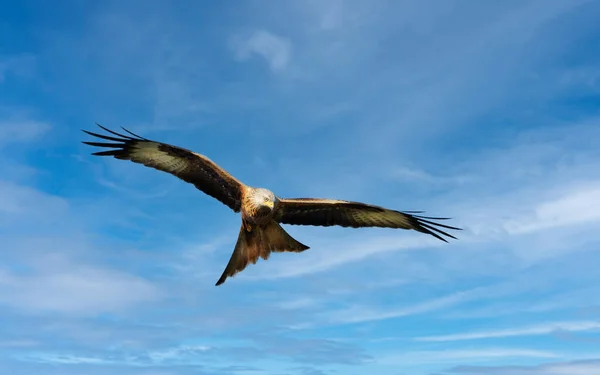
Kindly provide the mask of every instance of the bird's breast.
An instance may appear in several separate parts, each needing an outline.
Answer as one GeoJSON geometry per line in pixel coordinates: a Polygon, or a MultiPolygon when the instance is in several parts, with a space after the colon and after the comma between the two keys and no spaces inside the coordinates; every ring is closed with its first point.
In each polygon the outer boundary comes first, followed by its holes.
{"type": "Polygon", "coordinates": [[[267,222],[271,219],[273,210],[267,206],[258,205],[254,205],[250,203],[242,206],[243,216],[246,220],[255,224],[261,224],[267,222]]]}
{"type": "Polygon", "coordinates": [[[270,207],[264,206],[260,206],[256,211],[255,216],[259,218],[264,218],[270,216],[270,215],[272,211],[270,207]]]}

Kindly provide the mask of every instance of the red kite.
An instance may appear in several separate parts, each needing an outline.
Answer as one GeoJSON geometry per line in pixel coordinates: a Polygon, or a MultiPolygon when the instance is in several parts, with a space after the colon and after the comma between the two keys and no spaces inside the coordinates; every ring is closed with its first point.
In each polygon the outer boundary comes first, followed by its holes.
{"type": "Polygon", "coordinates": [[[410,229],[431,235],[443,241],[448,242],[441,236],[454,237],[436,227],[457,230],[461,229],[430,221],[448,219],[418,216],[419,211],[398,211],[364,203],[341,200],[308,198],[279,198],[272,192],[264,188],[256,188],[245,185],[205,156],[183,148],[143,138],[123,128],[129,135],[119,134],[98,124],[103,129],[115,136],[102,135],[83,130],[88,134],[111,142],[82,142],[88,145],[112,148],[111,150],[96,152],[91,155],[108,156],[123,160],[129,160],[173,175],[193,185],[202,192],[215,198],[236,212],[241,212],[242,223],[236,244],[229,262],[216,285],[222,284],[225,280],[246,268],[249,263],[255,264],[259,258],[268,259],[271,252],[301,252],[310,248],[291,237],[279,224],[324,226],[361,227],[377,227],[410,229]]]}

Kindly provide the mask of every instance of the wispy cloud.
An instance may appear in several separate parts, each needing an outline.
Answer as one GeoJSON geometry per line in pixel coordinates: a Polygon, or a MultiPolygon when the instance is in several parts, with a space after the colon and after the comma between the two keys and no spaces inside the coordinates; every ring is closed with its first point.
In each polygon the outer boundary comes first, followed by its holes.
{"type": "Polygon", "coordinates": [[[366,322],[402,317],[419,314],[422,314],[441,309],[463,302],[467,301],[475,296],[475,290],[471,291],[459,292],[451,295],[438,298],[413,305],[398,308],[391,306],[386,306],[386,308],[380,311],[358,307],[353,307],[343,310],[333,312],[327,315],[327,319],[330,324],[340,324],[366,322]]]}
{"type": "Polygon", "coordinates": [[[158,289],[146,280],[120,272],[66,261],[51,268],[47,265],[39,270],[31,270],[36,273],[32,276],[21,275],[4,269],[0,269],[0,303],[24,312],[38,314],[50,312],[65,314],[98,314],[117,311],[144,302],[153,301],[159,297],[158,289]]]}
{"type": "Polygon", "coordinates": [[[471,361],[476,361],[487,360],[497,358],[556,358],[562,355],[549,351],[514,348],[477,348],[479,349],[462,350],[416,351],[410,351],[395,355],[387,354],[378,358],[377,362],[381,364],[408,364],[437,362],[444,363],[461,362],[466,360],[471,361]]]}
{"type": "Polygon", "coordinates": [[[51,127],[48,123],[25,119],[20,119],[17,118],[11,119],[0,120],[0,147],[4,146],[8,143],[18,143],[30,141],[38,138],[49,131],[51,127]]]}
{"type": "Polygon", "coordinates": [[[414,338],[418,341],[440,342],[447,341],[457,341],[496,338],[500,338],[518,336],[527,336],[546,335],[563,331],[573,332],[588,331],[596,331],[600,329],[600,322],[588,321],[581,321],[577,322],[555,322],[526,327],[495,330],[456,334],[437,336],[430,336],[414,338]]]}
{"type": "Polygon", "coordinates": [[[294,277],[320,272],[324,272],[352,262],[356,262],[374,255],[389,252],[413,250],[426,247],[433,247],[439,244],[434,240],[416,237],[405,239],[399,241],[397,237],[387,236],[373,236],[368,239],[357,243],[355,240],[347,241],[340,241],[336,238],[331,238],[329,243],[320,243],[319,248],[326,248],[334,246],[345,249],[331,255],[322,253],[313,255],[309,254],[304,258],[286,262],[279,261],[274,272],[258,275],[257,278],[262,279],[268,279],[294,277]]]}
{"type": "Polygon", "coordinates": [[[582,224],[600,220],[600,180],[596,183],[589,184],[592,186],[583,186],[573,189],[562,196],[550,201],[542,202],[533,208],[533,215],[529,217],[507,222],[504,226],[510,234],[521,234],[578,224],[582,224]]]}
{"type": "Polygon", "coordinates": [[[594,359],[584,360],[566,362],[557,362],[538,365],[520,366],[459,366],[445,371],[453,374],[484,375],[505,375],[507,374],[516,375],[590,375],[600,372],[600,360],[594,359]]]}
{"type": "Polygon", "coordinates": [[[258,56],[265,60],[270,69],[276,72],[285,69],[289,62],[292,52],[292,45],[289,39],[276,35],[271,32],[264,30],[256,30],[246,37],[237,36],[232,39],[232,47],[234,51],[236,59],[243,61],[248,59],[254,55],[258,56]]]}
{"type": "MultiPolygon", "coordinates": [[[[524,300],[504,300],[499,302],[486,304],[483,306],[476,308],[463,309],[445,314],[445,318],[450,319],[477,319],[526,314],[541,314],[576,308],[581,308],[582,314],[578,317],[591,317],[591,315],[582,315],[587,309],[582,307],[587,306],[600,305],[600,298],[597,287],[584,282],[582,287],[572,288],[558,292],[552,296],[546,296],[541,298],[532,296],[524,300]]],[[[511,290],[515,293],[526,291],[528,288],[522,286],[527,283],[526,278],[514,278],[512,285],[506,285],[506,292],[511,290]]],[[[563,279],[560,275],[557,279],[563,279]]]]}
{"type": "Polygon", "coordinates": [[[7,223],[12,220],[13,221],[21,216],[26,215],[26,219],[32,220],[38,217],[41,219],[46,219],[46,212],[53,212],[58,214],[67,210],[68,204],[64,199],[44,193],[30,187],[20,185],[8,182],[0,181],[0,209],[1,219],[7,223]]]}

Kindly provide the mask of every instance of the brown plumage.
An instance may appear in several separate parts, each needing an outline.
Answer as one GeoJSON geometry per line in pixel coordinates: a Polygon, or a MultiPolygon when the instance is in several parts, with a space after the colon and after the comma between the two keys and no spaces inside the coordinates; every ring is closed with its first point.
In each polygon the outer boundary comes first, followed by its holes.
{"type": "Polygon", "coordinates": [[[259,258],[268,259],[271,252],[301,252],[310,248],[292,238],[279,224],[353,227],[351,228],[372,227],[410,229],[431,235],[443,241],[448,242],[443,236],[457,239],[439,228],[461,230],[458,228],[438,223],[431,220],[444,220],[448,218],[436,218],[417,215],[421,211],[398,211],[364,203],[340,200],[307,198],[279,198],[265,188],[255,188],[245,185],[205,156],[183,148],[143,138],[123,128],[129,135],[121,134],[97,125],[112,135],[103,135],[83,130],[88,134],[110,142],[82,142],[88,145],[99,147],[107,147],[113,149],[92,153],[99,156],[112,156],[118,159],[132,161],[173,175],[193,185],[201,191],[215,198],[236,212],[241,212],[242,224],[234,250],[226,267],[216,285],[222,284],[226,279],[245,269],[249,263],[255,264],[259,258]]]}

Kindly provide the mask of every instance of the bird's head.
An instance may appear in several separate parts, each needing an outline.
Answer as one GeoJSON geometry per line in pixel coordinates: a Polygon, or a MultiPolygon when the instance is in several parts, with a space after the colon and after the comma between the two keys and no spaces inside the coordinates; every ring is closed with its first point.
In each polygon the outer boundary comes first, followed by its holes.
{"type": "Polygon", "coordinates": [[[253,201],[254,205],[258,208],[258,214],[261,216],[271,213],[278,201],[276,196],[270,191],[266,189],[262,188],[258,188],[253,195],[253,201]]]}

